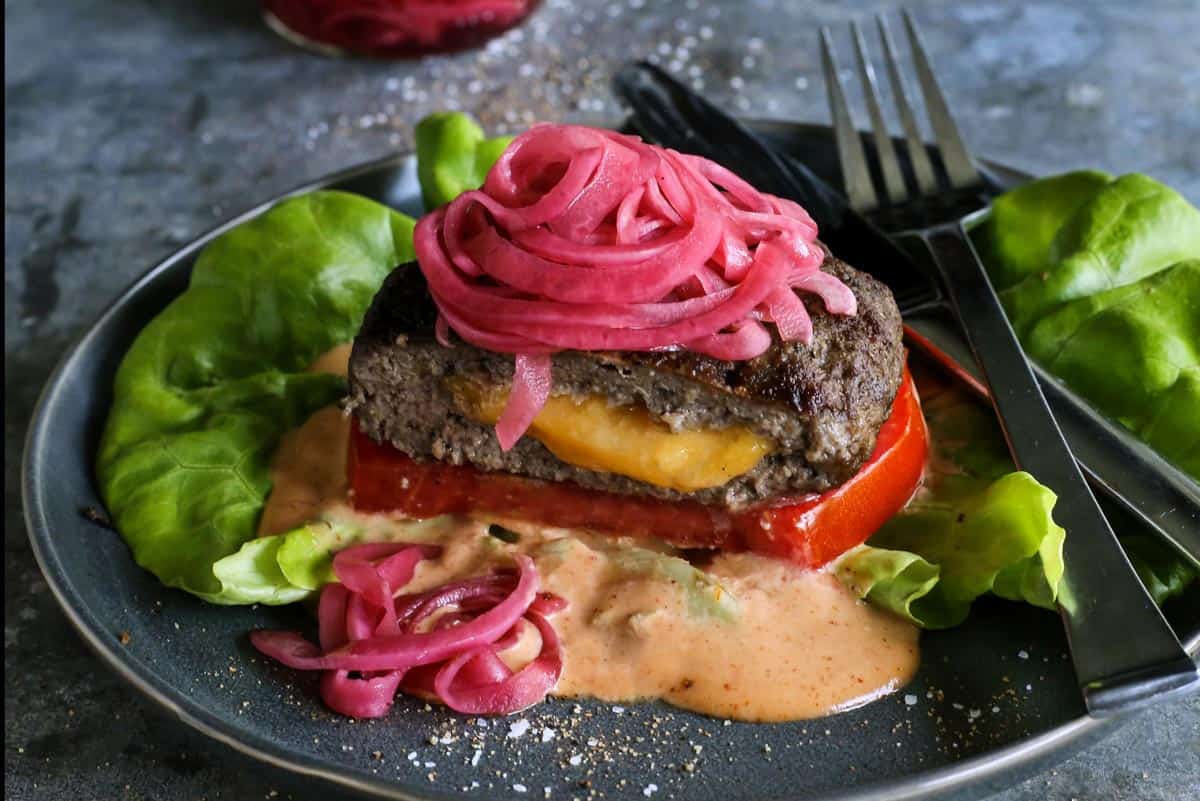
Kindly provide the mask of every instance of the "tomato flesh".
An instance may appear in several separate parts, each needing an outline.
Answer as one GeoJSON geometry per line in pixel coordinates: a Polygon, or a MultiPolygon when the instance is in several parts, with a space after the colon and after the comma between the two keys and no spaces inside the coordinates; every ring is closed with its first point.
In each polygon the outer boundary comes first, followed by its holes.
{"type": "Polygon", "coordinates": [[[621,536],[659,539],[680,547],[756,551],[781,557],[816,568],[864,541],[906,504],[921,482],[927,453],[927,432],[915,387],[907,369],[889,417],[881,428],[873,454],[853,479],[825,493],[735,512],[690,501],[671,501],[622,495],[458,465],[418,461],[388,445],[381,445],[352,426],[349,468],[353,506],[360,511],[400,513],[410,517],[426,518],[444,514],[490,513],[556,527],[584,529],[621,536]]]}
{"type": "Polygon", "coordinates": [[[810,566],[820,566],[865,541],[906,505],[921,484],[928,453],[928,434],[915,385],[906,367],[901,385],[889,417],[880,429],[872,456],[849,481],[824,493],[806,498],[794,504],[770,509],[743,517],[739,529],[746,547],[752,550],[785,558],[810,566]]]}

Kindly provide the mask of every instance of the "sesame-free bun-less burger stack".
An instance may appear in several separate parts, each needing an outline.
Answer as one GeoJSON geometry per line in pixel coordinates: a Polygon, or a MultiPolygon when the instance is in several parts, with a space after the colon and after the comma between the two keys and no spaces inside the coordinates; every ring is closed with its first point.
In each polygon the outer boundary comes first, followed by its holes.
{"type": "Polygon", "coordinates": [[[518,137],[492,169],[485,185],[420,220],[415,235],[417,262],[398,266],[378,292],[353,346],[348,407],[356,418],[350,459],[353,502],[360,509],[426,517],[446,513],[484,513],[623,536],[655,537],[679,546],[766,551],[816,567],[863,540],[906,503],[920,481],[925,455],[925,426],[904,362],[900,315],[888,288],[826,251],[808,214],[791,202],[760,193],[713,163],[595,128],[541,125],[518,137]]]}

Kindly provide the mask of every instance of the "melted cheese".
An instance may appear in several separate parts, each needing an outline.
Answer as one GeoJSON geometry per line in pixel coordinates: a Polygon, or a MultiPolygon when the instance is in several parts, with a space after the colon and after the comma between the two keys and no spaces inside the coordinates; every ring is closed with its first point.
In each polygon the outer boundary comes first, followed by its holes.
{"type": "MultiPolygon", "coordinates": [[[[561,461],[590,470],[620,474],[650,484],[685,492],[720,486],[751,469],[775,447],[772,441],[743,426],[703,430],[673,431],[665,424],[652,418],[644,408],[613,407],[599,394],[585,397],[551,396],[526,433],[539,441],[561,461]]],[[[509,395],[507,387],[486,387],[474,381],[458,379],[449,383],[462,412],[475,421],[492,424],[499,418],[509,395]]]]}

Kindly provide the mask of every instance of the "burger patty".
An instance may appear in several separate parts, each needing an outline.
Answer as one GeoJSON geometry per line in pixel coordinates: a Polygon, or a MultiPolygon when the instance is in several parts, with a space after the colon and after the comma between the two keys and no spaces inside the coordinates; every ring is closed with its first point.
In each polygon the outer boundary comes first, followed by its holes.
{"type": "Polygon", "coordinates": [[[620,475],[581,468],[561,461],[532,436],[522,437],[508,453],[501,450],[492,427],[461,415],[445,379],[459,377],[506,385],[513,379],[513,355],[482,350],[453,337],[449,348],[434,340],[436,310],[419,267],[413,262],[394,269],[374,299],[356,339],[350,360],[348,408],[365,434],[418,459],[431,459],[558,482],[568,481],[593,489],[674,500],[685,498],[736,509],[774,496],[824,491],[849,479],[868,458],[900,384],[903,359],[901,317],[891,293],[883,284],[828,254],[821,268],[837,277],[853,291],[859,308],[855,316],[830,315],[816,296],[801,295],[814,323],[811,344],[775,341],[769,350],[753,360],[729,362],[685,351],[641,353],[564,351],[553,355],[553,395],[602,395],[615,406],[639,406],[673,429],[719,429],[740,424],[774,441],[777,449],[749,471],[721,486],[685,493],[620,475]]]}

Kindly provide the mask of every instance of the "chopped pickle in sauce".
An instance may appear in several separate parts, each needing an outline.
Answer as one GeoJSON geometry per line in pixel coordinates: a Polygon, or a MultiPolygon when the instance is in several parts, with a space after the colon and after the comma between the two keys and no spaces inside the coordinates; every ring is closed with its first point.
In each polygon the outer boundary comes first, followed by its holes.
{"type": "MultiPolygon", "coordinates": [[[[684,574],[701,572],[676,556],[651,552],[621,541],[582,532],[504,521],[521,535],[518,543],[509,545],[487,534],[487,522],[463,521],[439,539],[443,555],[420,564],[409,591],[419,591],[510,563],[512,552],[527,552],[536,562],[543,588],[564,598],[568,606],[551,619],[563,647],[564,672],[552,694],[561,697],[593,697],[612,702],[656,699],[700,713],[752,721],[781,721],[817,717],[857,706],[903,686],[917,667],[917,628],[854,597],[833,574],[799,568],[784,561],[748,553],[715,555],[699,580],[684,574]],[[701,608],[715,601],[718,591],[723,609],[701,608]]],[[[517,651],[535,655],[536,644],[517,651]]]]}
{"type": "MultiPolygon", "coordinates": [[[[582,397],[550,396],[527,432],[564,462],[590,470],[620,474],[644,482],[684,492],[721,486],[754,468],[760,460],[774,449],[774,442],[743,426],[714,429],[674,431],[641,408],[612,406],[600,395],[582,397]]],[[[486,386],[470,379],[456,378],[448,381],[461,410],[471,419],[488,424],[495,423],[504,408],[510,389],[500,386],[486,386]]]]}

